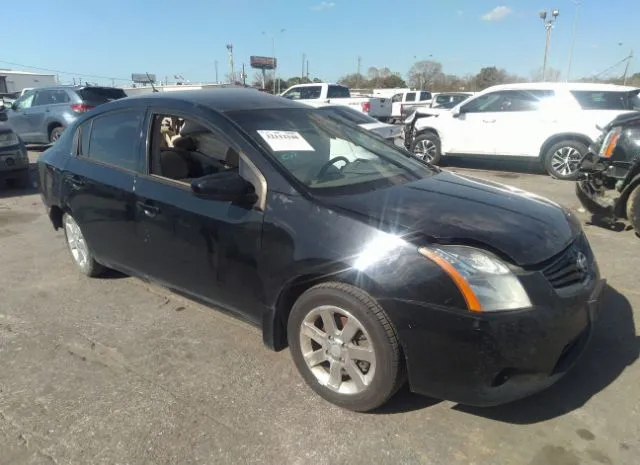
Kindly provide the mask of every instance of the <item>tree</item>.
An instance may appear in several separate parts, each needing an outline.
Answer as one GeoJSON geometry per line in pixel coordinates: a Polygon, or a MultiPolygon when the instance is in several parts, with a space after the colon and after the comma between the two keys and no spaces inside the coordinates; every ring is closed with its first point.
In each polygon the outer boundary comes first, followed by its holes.
{"type": "Polygon", "coordinates": [[[357,88],[366,87],[366,84],[369,82],[366,77],[361,74],[355,73],[351,73],[353,74],[348,74],[339,79],[338,82],[340,84],[350,88],[357,88]]]}
{"type": "Polygon", "coordinates": [[[561,75],[561,71],[557,69],[551,67],[547,67],[546,72],[546,76],[543,76],[543,68],[541,67],[531,72],[531,76],[532,80],[536,82],[540,81],[553,82],[559,82],[561,75]]]}
{"type": "Polygon", "coordinates": [[[491,67],[486,67],[481,69],[479,73],[475,77],[475,85],[478,90],[483,90],[489,87],[505,83],[507,80],[507,74],[505,70],[493,66],[491,67]]]}
{"type": "Polygon", "coordinates": [[[408,81],[411,86],[420,89],[433,86],[436,82],[444,76],[442,65],[438,62],[430,60],[423,60],[415,63],[408,72],[408,81]]]}
{"type": "Polygon", "coordinates": [[[379,88],[403,88],[407,86],[406,82],[402,79],[399,73],[394,73],[381,79],[379,88]]]}

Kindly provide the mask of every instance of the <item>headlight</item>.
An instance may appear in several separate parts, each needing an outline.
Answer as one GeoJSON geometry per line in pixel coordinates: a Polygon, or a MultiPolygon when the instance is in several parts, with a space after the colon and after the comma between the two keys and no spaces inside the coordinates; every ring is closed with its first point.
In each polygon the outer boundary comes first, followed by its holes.
{"type": "Polygon", "coordinates": [[[17,135],[13,132],[8,132],[10,133],[6,133],[0,134],[0,147],[6,147],[16,145],[20,142],[19,141],[17,135]]]}
{"type": "Polygon", "coordinates": [[[621,135],[622,130],[623,129],[619,126],[609,131],[600,147],[599,155],[600,157],[609,158],[613,155],[616,146],[618,142],[621,135]]]}
{"type": "Polygon", "coordinates": [[[465,246],[434,246],[420,248],[419,252],[439,265],[452,279],[463,295],[467,304],[468,309],[475,312],[490,311],[512,310],[532,306],[529,297],[519,280],[501,260],[479,249],[465,246]]]}

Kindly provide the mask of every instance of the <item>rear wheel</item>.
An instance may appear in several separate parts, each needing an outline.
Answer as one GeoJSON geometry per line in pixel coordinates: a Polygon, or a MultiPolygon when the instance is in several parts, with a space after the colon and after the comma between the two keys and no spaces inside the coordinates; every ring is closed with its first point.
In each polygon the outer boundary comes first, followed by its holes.
{"type": "Polygon", "coordinates": [[[85,239],[79,226],[73,217],[66,212],[63,216],[63,224],[65,236],[70,253],[76,265],[84,275],[91,277],[97,277],[104,271],[104,267],[95,261],[94,255],[85,239]]]}
{"type": "Polygon", "coordinates": [[[383,405],[400,387],[404,381],[399,340],[385,312],[372,297],[360,289],[353,286],[335,282],[320,284],[306,291],[296,302],[291,312],[288,323],[288,338],[293,359],[299,371],[309,386],[324,399],[341,407],[356,411],[368,411],[383,405]]]}
{"type": "Polygon", "coordinates": [[[557,143],[550,147],[544,158],[544,165],[547,172],[552,176],[558,179],[565,180],[575,180],[579,174],[578,170],[582,159],[588,150],[587,146],[580,142],[573,140],[566,140],[557,143]]]}
{"type": "Polygon", "coordinates": [[[441,144],[440,139],[435,133],[426,133],[416,137],[412,143],[410,151],[418,158],[427,162],[434,164],[439,164],[441,157],[441,144]]]}
{"type": "Polygon", "coordinates": [[[626,212],[627,218],[636,231],[636,233],[640,234],[640,184],[634,188],[627,200],[626,207],[626,212]]]}
{"type": "Polygon", "coordinates": [[[60,126],[55,126],[57,127],[52,128],[49,135],[49,140],[52,144],[56,142],[61,136],[64,131],[64,127],[60,126]]]}

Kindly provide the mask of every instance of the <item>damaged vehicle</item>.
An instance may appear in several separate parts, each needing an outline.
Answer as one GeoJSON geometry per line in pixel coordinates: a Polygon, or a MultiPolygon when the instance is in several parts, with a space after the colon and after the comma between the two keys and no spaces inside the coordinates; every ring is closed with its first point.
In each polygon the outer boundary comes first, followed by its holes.
{"type": "Polygon", "coordinates": [[[576,184],[576,193],[584,208],[596,216],[610,222],[625,218],[640,235],[640,112],[619,116],[604,128],[602,134],[590,148],[581,165],[581,177],[576,184]]]}
{"type": "Polygon", "coordinates": [[[81,116],[38,161],[38,176],[43,201],[54,228],[63,230],[71,259],[82,274],[97,278],[108,268],[159,283],[176,292],[238,315],[259,327],[266,346],[277,351],[289,346],[294,363],[307,384],[324,399],[349,410],[368,411],[383,405],[406,381],[414,392],[471,405],[493,405],[512,401],[544,389],[568,372],[584,350],[594,326],[604,285],[593,253],[575,215],[549,200],[503,185],[443,171],[359,127],[297,102],[248,89],[225,88],[144,95],[111,102],[81,116]],[[168,121],[176,121],[177,137],[165,138],[168,121]]]}

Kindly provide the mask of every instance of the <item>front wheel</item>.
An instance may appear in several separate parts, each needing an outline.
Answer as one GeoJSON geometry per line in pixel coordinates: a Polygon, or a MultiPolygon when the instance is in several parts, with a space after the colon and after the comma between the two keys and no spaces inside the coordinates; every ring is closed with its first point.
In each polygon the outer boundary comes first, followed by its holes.
{"type": "Polygon", "coordinates": [[[439,137],[433,133],[426,133],[416,137],[412,142],[410,150],[417,158],[432,164],[439,164],[441,157],[441,142],[439,137]]]}
{"type": "Polygon", "coordinates": [[[626,212],[627,218],[636,231],[636,233],[640,235],[640,184],[634,188],[634,189],[630,194],[627,200],[626,207],[626,212]]]}
{"type": "Polygon", "coordinates": [[[291,353],[296,366],[308,385],[324,399],[346,409],[363,412],[372,410],[384,404],[400,387],[404,380],[400,348],[398,337],[385,312],[372,297],[360,289],[350,285],[332,282],[320,284],[306,291],[296,302],[291,312],[288,323],[288,336],[291,353]]]}
{"type": "Polygon", "coordinates": [[[565,180],[574,180],[578,178],[580,163],[588,149],[586,145],[580,142],[571,140],[566,140],[555,144],[546,152],[544,159],[544,166],[547,172],[552,176],[558,179],[565,180]]]}
{"type": "Polygon", "coordinates": [[[82,273],[89,277],[97,277],[104,271],[104,267],[97,262],[88,244],[85,239],[79,226],[73,217],[66,212],[63,217],[63,223],[66,241],[71,255],[76,265],[82,273]]]}

